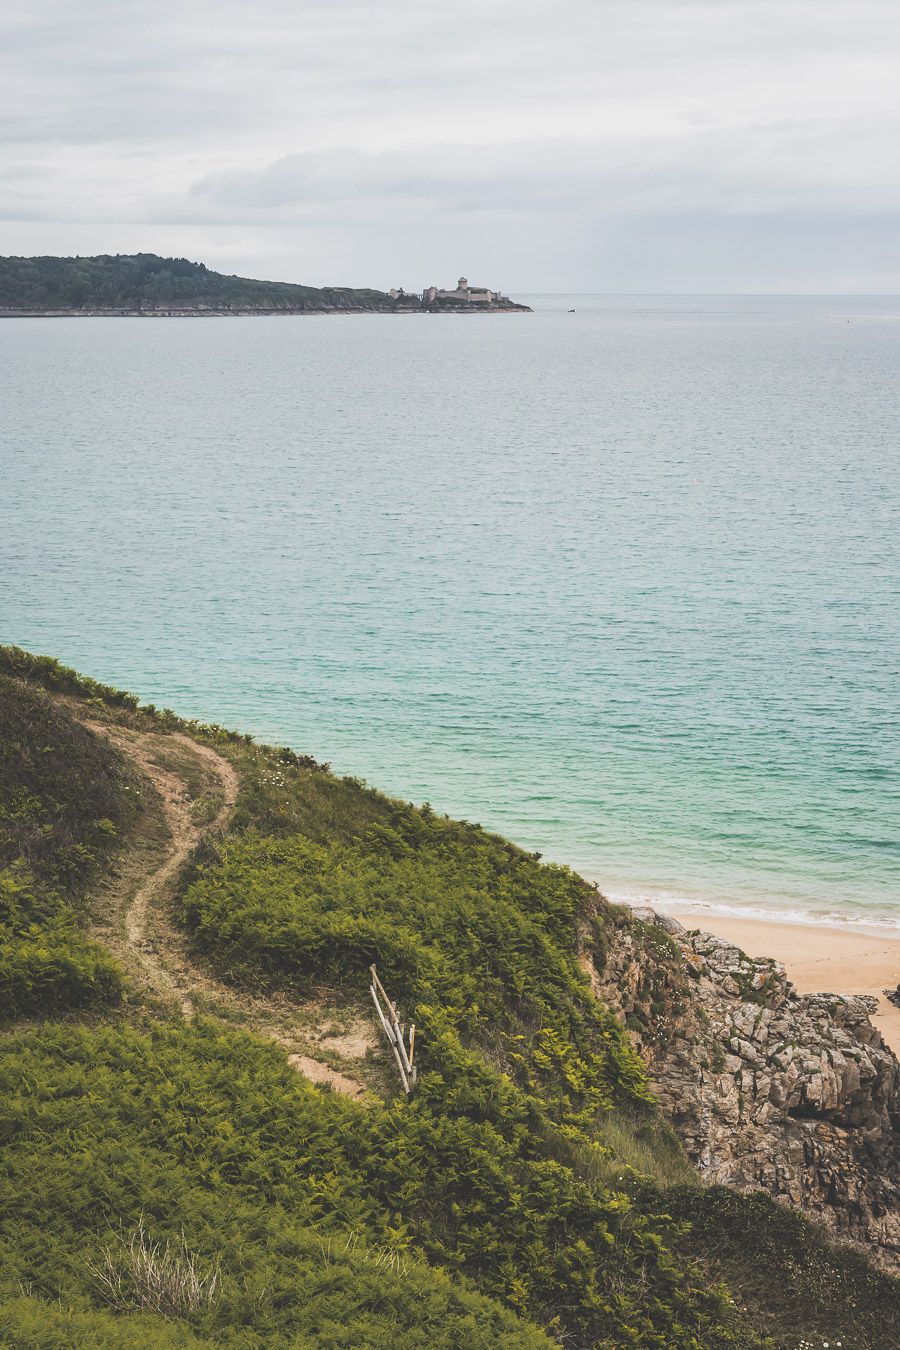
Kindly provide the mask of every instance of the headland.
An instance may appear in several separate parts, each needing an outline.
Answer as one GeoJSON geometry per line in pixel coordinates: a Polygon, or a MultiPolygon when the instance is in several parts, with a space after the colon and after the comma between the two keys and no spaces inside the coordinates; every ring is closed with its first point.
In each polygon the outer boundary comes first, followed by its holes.
{"type": "Polygon", "coordinates": [[[142,253],[133,255],[100,255],[92,257],[0,257],[0,317],[210,317],[366,313],[468,313],[531,312],[529,308],[485,287],[471,287],[463,276],[453,291],[429,287],[419,294],[395,288],[387,292],[372,288],[318,287],[229,276],[208,269],[203,263],[142,253]]]}

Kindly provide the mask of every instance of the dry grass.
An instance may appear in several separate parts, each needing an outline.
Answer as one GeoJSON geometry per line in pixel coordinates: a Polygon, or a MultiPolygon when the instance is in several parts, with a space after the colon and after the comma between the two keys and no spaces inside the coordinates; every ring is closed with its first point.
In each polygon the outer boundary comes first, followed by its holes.
{"type": "Polygon", "coordinates": [[[398,1248],[388,1243],[380,1243],[373,1245],[359,1245],[359,1233],[353,1229],[345,1236],[338,1237],[332,1236],[320,1240],[320,1246],[325,1266],[331,1266],[337,1257],[348,1257],[363,1264],[371,1266],[378,1270],[386,1270],[406,1278],[416,1260],[408,1250],[398,1248]]]}
{"type": "Polygon", "coordinates": [[[97,1290],[109,1305],[119,1311],[141,1310],[172,1318],[186,1317],[208,1308],[215,1302],[220,1278],[220,1268],[218,1259],[204,1272],[196,1255],[189,1250],[184,1232],[176,1242],[155,1240],[148,1234],[143,1215],[129,1236],[119,1236],[103,1250],[103,1260],[89,1263],[89,1270],[97,1290]]]}

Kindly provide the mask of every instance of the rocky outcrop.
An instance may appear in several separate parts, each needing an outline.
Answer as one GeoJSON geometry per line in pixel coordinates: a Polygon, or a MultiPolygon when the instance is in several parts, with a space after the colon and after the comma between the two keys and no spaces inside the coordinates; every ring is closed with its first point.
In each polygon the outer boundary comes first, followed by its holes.
{"type": "Polygon", "coordinates": [[[612,937],[605,950],[586,943],[584,960],[599,998],[619,1009],[656,1083],[661,1101],[695,1165],[710,1182],[766,1191],[828,1225],[837,1234],[873,1247],[883,1265],[900,1268],[900,1064],[869,1019],[877,999],[836,994],[797,995],[779,962],[752,959],[726,941],[701,932],[689,932],[670,917],[649,911],[612,911],[612,937]]]}

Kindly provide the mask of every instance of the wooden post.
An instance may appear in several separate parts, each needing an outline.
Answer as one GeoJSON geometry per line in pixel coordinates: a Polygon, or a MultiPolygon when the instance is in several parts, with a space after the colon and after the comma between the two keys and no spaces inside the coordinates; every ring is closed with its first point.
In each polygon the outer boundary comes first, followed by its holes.
{"type": "Polygon", "coordinates": [[[408,1048],[406,1042],[406,1030],[400,1020],[397,1008],[391,1001],[378,977],[375,964],[369,967],[371,979],[369,989],[379,1020],[394,1054],[405,1095],[410,1095],[417,1080],[417,1070],[413,1064],[415,1041],[415,1025],[409,1027],[408,1040],[408,1048]],[[387,1013],[382,1009],[379,994],[387,1006],[387,1013]]]}

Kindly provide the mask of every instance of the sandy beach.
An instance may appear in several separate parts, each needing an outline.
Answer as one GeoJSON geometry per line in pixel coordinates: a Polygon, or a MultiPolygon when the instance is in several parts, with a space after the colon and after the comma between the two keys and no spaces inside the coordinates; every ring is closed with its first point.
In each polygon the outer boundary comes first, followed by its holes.
{"type": "Polygon", "coordinates": [[[900,1056],[900,1010],[884,998],[883,989],[895,987],[900,979],[900,937],[866,935],[830,927],[818,927],[720,915],[706,911],[668,910],[687,927],[711,932],[738,945],[751,956],[769,956],[781,961],[799,992],[821,992],[874,995],[879,998],[879,1007],[872,1019],[894,1051],[900,1056]]]}

